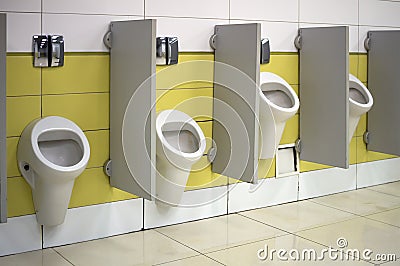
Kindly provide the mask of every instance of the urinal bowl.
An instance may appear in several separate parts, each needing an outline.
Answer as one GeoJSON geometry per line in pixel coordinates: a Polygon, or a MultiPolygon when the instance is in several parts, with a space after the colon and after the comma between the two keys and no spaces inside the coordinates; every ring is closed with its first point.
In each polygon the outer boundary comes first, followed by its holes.
{"type": "Polygon", "coordinates": [[[193,164],[197,162],[203,155],[206,145],[206,140],[202,131],[196,122],[185,113],[175,110],[168,110],[158,113],[156,121],[156,166],[157,170],[156,181],[156,198],[157,202],[166,204],[170,206],[177,206],[180,202],[193,164]]]}
{"type": "Polygon", "coordinates": [[[350,74],[349,77],[349,114],[348,133],[348,137],[349,143],[353,136],[361,116],[370,110],[373,104],[373,98],[371,94],[364,84],[358,79],[354,76],[350,74]]]}
{"type": "Polygon", "coordinates": [[[270,159],[274,157],[282,136],[287,120],[295,115],[299,108],[299,101],[298,97],[293,89],[284,79],[277,75],[269,72],[262,72],[260,76],[260,103],[259,107],[260,131],[260,159],[270,159]]]}
{"type": "Polygon", "coordinates": [[[90,149],[89,144],[84,134],[77,125],[71,121],[61,117],[52,116],[32,121],[24,130],[19,141],[17,155],[20,172],[31,188],[38,223],[42,225],[51,226],[59,225],[64,221],[75,179],[82,173],[88,162],[90,155],[90,149]]]}

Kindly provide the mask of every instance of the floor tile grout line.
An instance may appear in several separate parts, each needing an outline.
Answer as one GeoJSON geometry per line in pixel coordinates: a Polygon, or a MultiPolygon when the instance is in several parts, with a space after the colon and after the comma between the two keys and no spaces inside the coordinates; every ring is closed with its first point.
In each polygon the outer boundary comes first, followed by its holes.
{"type": "Polygon", "coordinates": [[[72,265],[75,266],[72,262],[65,257],[59,252],[55,249],[54,248],[50,248],[65,260],[72,265]]]}
{"type": "Polygon", "coordinates": [[[313,201],[313,202],[326,207],[330,207],[330,208],[334,209],[348,213],[361,217],[366,218],[364,217],[376,214],[380,214],[380,213],[396,209],[400,208],[400,206],[399,206],[392,208],[381,211],[373,212],[374,213],[361,214],[353,213],[349,211],[343,210],[336,207],[330,206],[319,202],[313,201]]]}
{"type": "Polygon", "coordinates": [[[381,193],[387,195],[393,196],[396,197],[400,197],[400,195],[395,195],[388,192],[379,191],[372,188],[367,188],[365,189],[371,190],[375,192],[381,193]]]}
{"type": "Polygon", "coordinates": [[[153,229],[152,230],[174,241],[194,251],[198,253],[200,254],[198,255],[202,255],[205,256],[210,259],[220,264],[225,265],[220,262],[210,257],[198,250],[189,246],[190,245],[187,245],[175,239],[164,233],[157,231],[159,230],[153,229]]]}

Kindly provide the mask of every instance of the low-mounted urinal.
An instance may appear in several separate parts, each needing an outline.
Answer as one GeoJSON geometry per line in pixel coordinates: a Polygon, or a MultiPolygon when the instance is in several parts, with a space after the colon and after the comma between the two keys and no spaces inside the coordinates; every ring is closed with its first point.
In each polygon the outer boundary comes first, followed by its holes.
{"type": "Polygon", "coordinates": [[[270,159],[274,157],[282,136],[286,123],[286,121],[295,115],[299,108],[299,98],[291,86],[282,78],[274,73],[266,72],[262,72],[260,75],[260,103],[259,107],[260,139],[260,159],[270,159]]]}
{"type": "Polygon", "coordinates": [[[165,110],[158,114],[156,120],[156,167],[157,171],[156,180],[156,201],[173,206],[177,206],[180,202],[193,164],[197,162],[202,157],[206,147],[206,139],[199,125],[188,115],[178,110],[165,110]]]}
{"type": "Polygon", "coordinates": [[[19,141],[17,155],[19,169],[25,179],[31,187],[38,224],[49,226],[55,226],[60,224],[64,221],[75,179],[83,172],[89,160],[90,154],[90,149],[88,141],[81,129],[73,122],[65,118],[54,116],[50,116],[41,119],[37,119],[31,122],[24,130],[19,141]]]}
{"type": "Polygon", "coordinates": [[[370,110],[373,104],[373,98],[371,94],[364,84],[361,81],[351,74],[349,74],[349,116],[348,133],[348,137],[349,143],[353,136],[361,116],[370,110]]]}

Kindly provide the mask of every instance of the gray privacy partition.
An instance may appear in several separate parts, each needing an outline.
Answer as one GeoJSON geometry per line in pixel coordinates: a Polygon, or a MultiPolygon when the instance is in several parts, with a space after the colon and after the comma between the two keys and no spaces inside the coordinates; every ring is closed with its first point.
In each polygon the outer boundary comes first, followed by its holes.
{"type": "Polygon", "coordinates": [[[349,106],[348,94],[349,72],[348,66],[349,60],[349,31],[347,26],[341,27],[305,28],[299,29],[300,43],[300,101],[301,105],[300,110],[300,134],[301,146],[300,159],[307,161],[344,168],[349,168],[349,151],[348,128],[349,106]]]}
{"type": "Polygon", "coordinates": [[[7,221],[7,189],[6,150],[6,43],[7,45],[6,39],[7,35],[6,32],[6,14],[0,14],[0,222],[3,223],[7,221]]]}
{"type": "Polygon", "coordinates": [[[110,150],[111,170],[110,177],[112,186],[144,198],[151,200],[155,187],[155,97],[156,37],[156,20],[136,20],[134,21],[111,22],[110,79],[110,150]]]}
{"type": "Polygon", "coordinates": [[[368,87],[374,99],[374,105],[368,113],[368,131],[369,135],[367,149],[373,151],[396,155],[400,155],[400,84],[400,31],[370,31],[368,34],[368,42],[369,46],[368,57],[368,87]]]}
{"type": "Polygon", "coordinates": [[[214,77],[213,126],[213,140],[215,141],[216,153],[212,166],[212,171],[233,178],[252,183],[257,182],[258,149],[258,139],[259,129],[257,120],[259,101],[258,92],[260,69],[260,24],[255,23],[251,24],[229,25],[215,25],[215,54],[214,77]]]}

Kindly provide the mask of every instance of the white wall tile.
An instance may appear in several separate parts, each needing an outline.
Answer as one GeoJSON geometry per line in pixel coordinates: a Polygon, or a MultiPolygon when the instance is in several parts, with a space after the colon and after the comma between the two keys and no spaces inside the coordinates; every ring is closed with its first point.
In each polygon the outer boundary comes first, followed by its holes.
{"type": "Polygon", "coordinates": [[[380,27],[364,26],[360,26],[359,29],[359,50],[361,53],[365,53],[367,52],[364,46],[364,42],[367,36],[368,31],[384,31],[388,30],[390,31],[395,30],[399,30],[400,32],[400,26],[399,28],[385,27],[380,27]]]}
{"type": "Polygon", "coordinates": [[[33,35],[41,34],[41,15],[37,13],[7,13],[7,52],[32,52],[32,39],[33,35]]]}
{"type": "Polygon", "coordinates": [[[270,46],[271,52],[298,52],[294,44],[294,40],[298,33],[298,23],[282,22],[256,21],[236,20],[231,20],[229,24],[235,24],[252,23],[256,22],[261,24],[261,38],[269,38],[270,42],[270,46]]]}
{"type": "Polygon", "coordinates": [[[325,1],[317,0],[300,0],[299,9],[299,21],[309,23],[328,23],[339,24],[358,25],[358,0],[323,0],[325,1]]]}
{"type": "Polygon", "coordinates": [[[0,3],[0,12],[8,11],[15,12],[41,12],[41,0],[1,0],[0,3]]]}
{"type": "Polygon", "coordinates": [[[400,158],[392,158],[394,159],[381,160],[372,162],[357,164],[357,188],[361,188],[376,185],[400,180],[400,158]]]}
{"type": "Polygon", "coordinates": [[[360,0],[359,13],[359,21],[360,25],[381,26],[385,26],[400,27],[400,2],[396,1],[390,1],[368,0],[360,0]]]}
{"type": "Polygon", "coordinates": [[[231,213],[258,208],[296,201],[298,197],[298,175],[295,175],[282,178],[273,178],[261,179],[258,184],[255,185],[246,183],[238,183],[229,186],[228,212],[231,213]]]}
{"type": "Polygon", "coordinates": [[[41,249],[42,247],[42,234],[40,225],[38,225],[35,215],[27,215],[8,219],[7,223],[0,224],[0,256],[8,255],[18,253],[41,249]]]}
{"type": "Polygon", "coordinates": [[[157,36],[174,36],[178,37],[179,47],[179,51],[183,52],[188,51],[206,52],[213,51],[209,45],[209,39],[214,32],[214,26],[220,24],[229,24],[229,20],[204,19],[184,18],[176,18],[154,17],[145,17],[148,18],[157,19],[157,36]]]}
{"type": "Polygon", "coordinates": [[[99,15],[86,15],[64,14],[43,14],[43,34],[60,34],[64,36],[65,42],[65,52],[89,52],[110,51],[104,46],[103,39],[104,35],[109,29],[109,25],[111,21],[117,21],[133,19],[142,19],[142,17],[113,16],[99,15]]]}
{"type": "Polygon", "coordinates": [[[107,237],[119,234],[127,233],[141,230],[143,227],[143,199],[135,199],[102,204],[70,209],[68,211],[64,223],[55,227],[44,227],[43,232],[43,244],[44,248],[91,240],[107,237]]]}
{"type": "Polygon", "coordinates": [[[147,0],[145,7],[145,16],[156,16],[179,17],[209,18],[229,19],[229,0],[220,0],[216,1],[212,0],[204,0],[200,1],[196,0],[171,0],[165,1],[147,0]]]}
{"type": "MultiPolygon", "coordinates": [[[[359,46],[359,35],[358,31],[359,31],[358,26],[349,26],[349,48],[349,52],[358,52],[359,46]]],[[[304,23],[300,23],[299,27],[301,28],[318,27],[330,27],[343,26],[347,26],[349,25],[343,25],[323,24],[316,24],[304,23]]]]}
{"type": "Polygon", "coordinates": [[[202,219],[227,214],[227,186],[220,187],[216,187],[184,192],[181,202],[180,207],[170,207],[157,204],[153,201],[144,200],[144,228],[146,229],[159,227],[169,225],[185,222],[202,219]]]}
{"type": "Polygon", "coordinates": [[[298,0],[253,0],[249,1],[237,0],[230,0],[230,9],[231,19],[256,20],[279,21],[298,22],[298,0]]]}
{"type": "Polygon", "coordinates": [[[117,0],[109,1],[87,0],[70,0],[66,1],[62,0],[43,0],[43,12],[58,13],[67,13],[90,14],[97,14],[120,15],[133,15],[144,16],[144,0],[117,0]]]}
{"type": "Polygon", "coordinates": [[[299,180],[299,200],[302,200],[326,195],[356,189],[356,165],[350,165],[349,169],[334,168],[330,168],[321,170],[300,173],[299,180]]]}

